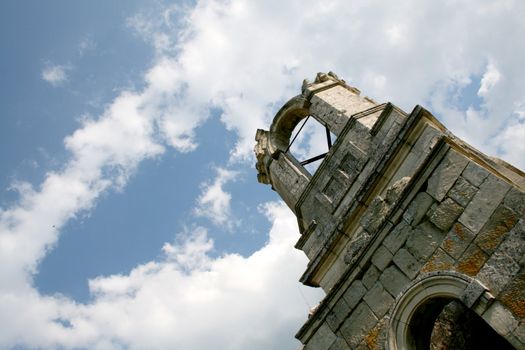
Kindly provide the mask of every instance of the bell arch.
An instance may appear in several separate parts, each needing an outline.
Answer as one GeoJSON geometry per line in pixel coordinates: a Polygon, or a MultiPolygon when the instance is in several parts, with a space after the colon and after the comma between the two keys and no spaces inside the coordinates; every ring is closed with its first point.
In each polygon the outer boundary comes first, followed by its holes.
{"type": "MultiPolygon", "coordinates": [[[[305,167],[306,164],[323,159],[328,152],[324,152],[309,159],[301,161],[290,153],[290,145],[293,141],[292,135],[295,129],[301,127],[300,123],[312,118],[326,130],[328,148],[331,147],[332,139],[330,135],[332,127],[329,121],[325,121],[323,116],[314,115],[310,110],[311,102],[303,95],[298,95],[287,102],[277,113],[268,132],[260,130],[256,137],[257,143],[255,151],[258,160],[256,166],[259,171],[259,181],[271,184],[273,189],[277,191],[286,204],[295,212],[295,206],[301,195],[308,184],[312,176],[305,167]]],[[[347,119],[343,114],[337,117],[347,119]]],[[[334,134],[339,133],[334,130],[334,134]]]]}

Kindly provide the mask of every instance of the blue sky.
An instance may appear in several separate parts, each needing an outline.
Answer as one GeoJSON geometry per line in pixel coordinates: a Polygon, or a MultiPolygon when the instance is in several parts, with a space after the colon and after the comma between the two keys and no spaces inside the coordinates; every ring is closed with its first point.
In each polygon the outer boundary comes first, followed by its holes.
{"type": "MultiPolygon", "coordinates": [[[[274,114],[284,102],[300,92],[301,80],[330,69],[377,101],[391,101],[408,111],[420,103],[433,112],[449,129],[488,154],[498,156],[524,169],[525,163],[525,75],[521,66],[525,56],[525,5],[519,1],[466,1],[461,3],[406,0],[390,4],[379,1],[223,1],[205,0],[193,2],[92,1],[83,3],[67,1],[7,1],[0,12],[0,124],[0,348],[179,349],[297,349],[293,335],[323,294],[297,282],[308,261],[293,246],[298,237],[295,219],[270,188],[257,183],[252,152],[256,128],[268,128],[274,114]]],[[[324,145],[324,138],[307,137],[296,152],[315,155],[324,145]]]]}

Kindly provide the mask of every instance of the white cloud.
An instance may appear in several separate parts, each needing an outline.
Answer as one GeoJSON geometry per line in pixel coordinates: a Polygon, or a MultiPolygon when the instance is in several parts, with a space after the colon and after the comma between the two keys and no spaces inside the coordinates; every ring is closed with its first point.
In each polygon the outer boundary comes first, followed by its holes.
{"type": "Polygon", "coordinates": [[[482,77],[480,87],[478,91],[478,95],[483,97],[487,96],[489,92],[501,79],[501,75],[495,64],[491,62],[487,66],[486,70],[482,77]]]}
{"type": "Polygon", "coordinates": [[[235,181],[238,175],[238,172],[219,167],[216,170],[216,175],[213,181],[201,184],[202,192],[197,201],[197,205],[194,211],[195,215],[208,218],[215,224],[231,229],[240,223],[232,216],[231,203],[231,194],[225,191],[224,187],[228,182],[235,181]]]}
{"type": "Polygon", "coordinates": [[[42,79],[50,84],[55,87],[60,85],[67,81],[68,78],[67,71],[71,69],[69,66],[59,65],[49,65],[44,68],[41,75],[42,79]]]}
{"type": "Polygon", "coordinates": [[[0,322],[4,326],[0,338],[0,345],[4,348],[18,339],[29,346],[48,347],[61,346],[100,349],[164,349],[176,347],[183,349],[277,349],[298,347],[293,336],[302,320],[306,318],[309,308],[321,295],[321,291],[303,287],[302,293],[297,280],[306,263],[304,255],[292,247],[298,236],[295,218],[283,204],[269,203],[264,206],[264,212],[273,223],[267,244],[254,254],[245,258],[236,254],[227,254],[214,258],[208,255],[214,244],[203,228],[186,231],[178,243],[164,245],[165,259],[150,262],[136,267],[129,274],[100,277],[88,282],[94,298],[91,304],[79,305],[58,297],[44,297],[33,294],[1,294],[0,303],[2,310],[0,322]],[[19,322],[6,315],[18,315],[23,309],[26,322],[19,322]],[[31,332],[27,332],[27,320],[31,322],[31,332]]]}

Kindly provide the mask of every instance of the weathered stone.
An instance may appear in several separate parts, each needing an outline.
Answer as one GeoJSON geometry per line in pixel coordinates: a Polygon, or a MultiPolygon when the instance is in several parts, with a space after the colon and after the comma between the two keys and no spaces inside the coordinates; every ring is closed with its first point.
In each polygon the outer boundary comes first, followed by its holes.
{"type": "Polygon", "coordinates": [[[364,340],[359,344],[357,345],[358,346],[353,349],[355,350],[370,350],[370,349],[364,340]]]}
{"type": "Polygon", "coordinates": [[[390,266],[383,272],[379,279],[383,286],[393,297],[397,297],[397,295],[409,284],[409,280],[398,268],[394,266],[390,266]]]}
{"type": "Polygon", "coordinates": [[[369,349],[379,350],[384,349],[384,344],[386,339],[384,339],[384,331],[386,327],[387,318],[383,318],[377,323],[375,327],[371,329],[365,337],[364,342],[369,349]]]}
{"type": "Polygon", "coordinates": [[[415,278],[419,271],[422,265],[419,261],[414,258],[405,248],[399,250],[393,258],[394,263],[401,269],[401,271],[411,279],[415,278]]]}
{"type": "Polygon", "coordinates": [[[426,214],[426,217],[428,217],[432,216],[433,212],[435,211],[439,204],[438,202],[433,202],[429,209],[428,210],[426,214]]]}
{"type": "Polygon", "coordinates": [[[471,162],[470,162],[464,170],[462,174],[463,177],[472,184],[477,187],[479,187],[483,182],[488,175],[488,172],[475,163],[471,162]]]}
{"type": "Polygon", "coordinates": [[[317,330],[314,335],[310,339],[306,347],[306,350],[310,350],[327,349],[334,343],[337,337],[328,326],[327,324],[322,324],[317,330]]]}
{"type": "Polygon", "coordinates": [[[515,328],[514,334],[520,341],[521,343],[525,345],[525,321],[522,321],[516,329],[515,328]]]}
{"type": "Polygon", "coordinates": [[[404,245],[407,238],[412,231],[412,227],[403,221],[396,226],[387,236],[383,242],[383,245],[394,255],[400,247],[404,245]]]}
{"type": "MultiPolygon", "coordinates": [[[[509,345],[514,344],[511,332],[504,338],[499,335],[477,314],[470,309],[466,308],[463,304],[457,301],[452,301],[443,308],[434,323],[429,350],[435,350],[458,349],[467,350],[490,349],[504,349],[509,350],[514,348],[509,345]]],[[[518,345],[517,350],[523,347],[518,345]]]]}
{"type": "Polygon", "coordinates": [[[521,268],[525,268],[525,219],[520,219],[516,224],[509,232],[505,239],[498,248],[498,250],[507,255],[519,264],[521,268]]]}
{"type": "Polygon", "coordinates": [[[432,214],[429,219],[433,223],[439,228],[444,231],[449,230],[452,225],[457,219],[462,212],[463,208],[453,200],[447,197],[443,202],[442,201],[432,214]]]}
{"type": "Polygon", "coordinates": [[[473,280],[467,287],[460,296],[460,300],[466,307],[471,308],[486,290],[485,286],[482,285],[479,281],[475,280],[473,280]]]}
{"type": "Polygon", "coordinates": [[[479,272],[481,268],[487,260],[488,256],[480,249],[475,244],[471,244],[464,253],[458,261],[457,266],[458,271],[471,276],[475,276],[479,272]]]}
{"type": "MultiPolygon", "coordinates": [[[[357,347],[357,346],[363,339],[366,334],[375,326],[377,322],[377,318],[372,311],[365,302],[361,302],[352,313],[349,318],[345,321],[341,327],[341,332],[344,337],[351,348],[357,347]]],[[[321,347],[317,349],[324,349],[321,347]]]]}
{"type": "Polygon", "coordinates": [[[440,247],[448,254],[455,259],[458,259],[468,246],[475,237],[473,233],[460,223],[455,223],[443,241],[440,247]]]}
{"type": "Polygon", "coordinates": [[[390,294],[385,290],[380,282],[376,282],[372,288],[366,294],[363,298],[368,305],[372,310],[377,317],[380,318],[386,313],[392,304],[394,300],[390,294]]]}
{"type": "Polygon", "coordinates": [[[516,349],[523,349],[525,348],[525,344],[520,341],[513,333],[509,333],[504,339],[516,349]]]}
{"type": "Polygon", "coordinates": [[[525,216],[525,192],[523,192],[518,189],[513,187],[509,191],[505,197],[504,202],[505,205],[510,208],[519,216],[525,216]]]}
{"type": "Polygon", "coordinates": [[[483,319],[497,332],[501,335],[504,336],[510,333],[518,326],[518,322],[508,310],[498,302],[495,302],[482,316],[483,319]]]}
{"type": "Polygon", "coordinates": [[[428,260],[421,269],[421,272],[425,273],[437,271],[449,270],[453,269],[454,261],[451,257],[446,254],[442,249],[437,249],[435,253],[428,260]]]}
{"type": "Polygon", "coordinates": [[[355,280],[350,286],[344,294],[343,297],[349,307],[349,308],[353,309],[359,302],[367,291],[363,284],[362,284],[361,280],[355,280]]]}
{"type": "Polygon", "coordinates": [[[328,350],[351,350],[350,348],[344,339],[344,338],[338,336],[336,340],[331,346],[328,350]]]}
{"type": "Polygon", "coordinates": [[[343,298],[342,298],[337,301],[335,306],[331,309],[327,317],[326,316],[326,321],[329,326],[333,332],[336,332],[341,324],[350,312],[351,310],[350,308],[343,298]]]}
{"type": "Polygon", "coordinates": [[[407,238],[406,246],[412,255],[421,261],[426,261],[431,254],[435,251],[440,244],[443,238],[443,233],[439,230],[432,224],[426,221],[421,224],[415,229],[412,231],[411,235],[407,238]]]}
{"type": "Polygon", "coordinates": [[[420,222],[424,217],[430,206],[434,203],[434,199],[426,192],[419,192],[414,199],[403,215],[403,219],[409,224],[415,226],[420,223],[420,222]]]}
{"type": "MultiPolygon", "coordinates": [[[[376,345],[375,349],[378,350],[384,350],[386,349],[387,339],[388,339],[389,323],[390,318],[387,313],[387,315],[380,320],[376,327],[379,331],[376,340],[376,345]]],[[[373,346],[372,349],[374,349],[373,346]]]]}
{"type": "Polygon", "coordinates": [[[385,202],[389,205],[391,205],[395,203],[399,198],[406,187],[409,183],[411,179],[410,177],[406,176],[398,180],[390,186],[387,190],[385,198],[385,202]]]}
{"type": "Polygon", "coordinates": [[[360,222],[361,226],[367,231],[371,233],[374,233],[384,221],[386,218],[386,214],[388,213],[389,207],[385,201],[381,197],[376,197],[371,203],[368,209],[364,215],[360,222]]]}
{"type": "Polygon", "coordinates": [[[381,271],[385,269],[391,261],[393,256],[391,252],[382,245],[377,248],[372,258],[372,263],[381,271]]]}
{"type": "Polygon", "coordinates": [[[453,185],[468,163],[468,159],[462,155],[451,149],[447,153],[445,157],[429,179],[428,182],[427,192],[437,200],[440,201],[444,198],[446,194],[453,185]]]}
{"type": "Polygon", "coordinates": [[[479,272],[477,276],[481,281],[489,287],[491,292],[497,294],[502,291],[505,287],[518,272],[520,268],[517,262],[502,252],[496,251],[490,258],[479,272]]]}
{"type": "Polygon", "coordinates": [[[478,191],[458,220],[474,233],[479,232],[506,194],[510,187],[510,186],[502,180],[494,176],[490,175],[485,180],[478,191]]]}
{"type": "Polygon", "coordinates": [[[502,292],[500,296],[501,302],[506,306],[518,317],[525,319],[525,274],[523,271],[513,279],[502,292]]]}
{"type": "Polygon", "coordinates": [[[469,310],[457,300],[454,300],[446,305],[441,311],[435,321],[431,335],[429,350],[462,349],[469,349],[472,348],[466,345],[472,342],[470,338],[473,331],[473,327],[472,320],[469,314],[469,310]]]}
{"type": "Polygon", "coordinates": [[[475,239],[475,243],[488,254],[492,253],[503,239],[505,233],[509,231],[516,223],[517,219],[513,211],[502,205],[499,205],[496,209],[488,221],[475,239]]]}
{"type": "Polygon", "coordinates": [[[361,251],[368,243],[370,239],[370,235],[364,229],[360,229],[355,233],[351,239],[350,243],[347,245],[347,249],[344,256],[344,262],[348,265],[353,264],[361,251]]]}
{"type": "Polygon", "coordinates": [[[453,187],[449,191],[447,195],[459,204],[465,208],[474,196],[477,191],[477,188],[460,176],[457,180],[453,187]]]}
{"type": "Polygon", "coordinates": [[[368,289],[369,289],[374,285],[378,278],[381,272],[374,266],[376,265],[371,264],[369,268],[367,270],[362,279],[362,282],[364,286],[368,289]]]}

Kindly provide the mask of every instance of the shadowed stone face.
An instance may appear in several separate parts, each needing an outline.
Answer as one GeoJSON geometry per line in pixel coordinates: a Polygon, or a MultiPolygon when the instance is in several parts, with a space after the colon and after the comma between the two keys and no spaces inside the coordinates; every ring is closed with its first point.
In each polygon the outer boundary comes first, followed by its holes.
{"type": "Polygon", "coordinates": [[[475,313],[466,307],[459,301],[452,301],[443,308],[433,325],[429,347],[432,350],[464,349],[465,350],[490,349],[515,349],[506,341],[475,313]]]}

